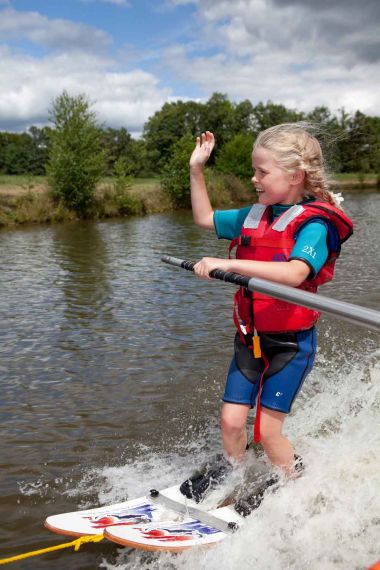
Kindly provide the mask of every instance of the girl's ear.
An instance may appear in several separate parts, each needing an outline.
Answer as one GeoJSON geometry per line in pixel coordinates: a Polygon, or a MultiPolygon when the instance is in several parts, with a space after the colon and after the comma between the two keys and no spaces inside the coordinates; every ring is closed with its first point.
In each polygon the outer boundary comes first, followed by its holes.
{"type": "Polygon", "coordinates": [[[304,182],[305,178],[305,171],[303,170],[298,170],[292,174],[292,182],[295,184],[299,184],[304,182]]]}

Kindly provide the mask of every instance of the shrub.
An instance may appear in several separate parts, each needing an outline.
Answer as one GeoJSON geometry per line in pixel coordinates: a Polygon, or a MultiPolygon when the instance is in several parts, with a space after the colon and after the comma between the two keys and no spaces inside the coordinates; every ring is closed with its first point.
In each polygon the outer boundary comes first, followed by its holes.
{"type": "Polygon", "coordinates": [[[173,145],[171,151],[171,156],[163,170],[161,181],[163,187],[175,204],[181,207],[189,207],[191,202],[190,199],[189,161],[189,160],[195,145],[194,138],[192,135],[185,135],[173,145]]]}
{"type": "Polygon", "coordinates": [[[236,207],[237,205],[254,203],[255,199],[252,190],[252,185],[246,183],[234,175],[221,173],[213,169],[209,169],[206,173],[206,181],[209,197],[211,204],[214,208],[227,207],[236,207]]]}
{"type": "Polygon", "coordinates": [[[122,215],[135,214],[139,214],[143,213],[142,204],[135,197],[131,195],[130,191],[132,184],[132,177],[128,173],[128,167],[126,161],[122,156],[115,162],[114,169],[114,181],[113,185],[114,189],[114,197],[115,203],[118,213],[122,215]]]}

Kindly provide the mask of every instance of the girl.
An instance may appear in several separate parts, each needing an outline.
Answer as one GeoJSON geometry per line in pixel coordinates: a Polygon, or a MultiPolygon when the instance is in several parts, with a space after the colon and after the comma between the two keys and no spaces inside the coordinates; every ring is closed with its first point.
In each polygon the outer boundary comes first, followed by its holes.
{"type": "MultiPolygon", "coordinates": [[[[252,179],[259,201],[253,207],[224,211],[213,211],[208,197],[203,170],[215,144],[214,135],[208,131],[198,137],[190,161],[191,199],[194,221],[201,227],[216,231],[217,237],[231,240],[229,259],[222,259],[205,257],[195,265],[194,272],[201,278],[208,279],[211,271],[215,268],[261,278],[315,292],[318,286],[332,279],[335,260],[339,254],[341,244],[352,234],[352,224],[339,207],[339,196],[329,191],[321,148],[317,139],[306,130],[304,123],[290,123],[272,127],[259,134],[253,149],[252,159],[254,174],[252,179]],[[231,258],[231,252],[236,247],[236,258],[231,258]]],[[[236,293],[234,319],[238,330],[235,339],[234,353],[227,378],[221,415],[221,425],[224,450],[224,458],[205,472],[196,474],[181,485],[181,492],[190,498],[200,501],[208,489],[221,482],[232,469],[232,465],[243,458],[247,444],[246,420],[250,409],[256,404],[254,439],[261,442],[270,461],[288,477],[295,476],[302,466],[294,451],[292,444],[283,434],[283,424],[292,404],[313,364],[316,348],[315,323],[320,315],[314,311],[242,289],[236,293]]],[[[246,515],[261,502],[263,491],[253,497],[238,501],[236,509],[246,515]]],[[[264,487],[274,484],[277,478],[271,478],[264,487]]]]}

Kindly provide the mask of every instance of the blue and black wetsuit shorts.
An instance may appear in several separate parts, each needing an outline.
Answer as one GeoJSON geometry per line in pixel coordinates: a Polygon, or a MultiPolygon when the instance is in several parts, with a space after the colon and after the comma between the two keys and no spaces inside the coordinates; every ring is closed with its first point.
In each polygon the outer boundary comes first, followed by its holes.
{"type": "MultiPolygon", "coordinates": [[[[261,349],[268,362],[268,368],[264,374],[260,402],[262,407],[289,414],[293,403],[313,365],[316,351],[316,329],[314,327],[305,331],[276,334],[268,334],[260,333],[261,349]]],[[[254,408],[260,385],[260,378],[265,367],[264,358],[254,358],[252,350],[244,343],[237,332],[234,344],[234,353],[228,374],[223,401],[228,403],[243,404],[254,408]]]]}

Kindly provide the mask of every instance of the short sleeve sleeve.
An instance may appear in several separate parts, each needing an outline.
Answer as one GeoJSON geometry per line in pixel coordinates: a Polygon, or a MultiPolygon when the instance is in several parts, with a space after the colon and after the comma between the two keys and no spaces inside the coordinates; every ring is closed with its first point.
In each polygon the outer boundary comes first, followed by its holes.
{"type": "Polygon", "coordinates": [[[311,270],[310,278],[312,278],[316,276],[326,261],[329,253],[327,243],[328,230],[327,223],[318,220],[310,222],[303,227],[296,236],[296,242],[292,250],[289,260],[296,259],[304,261],[308,264],[311,270]]]}
{"type": "Polygon", "coordinates": [[[225,210],[216,210],[214,213],[214,222],[216,234],[219,239],[226,239],[231,240],[239,236],[245,219],[250,211],[251,207],[246,207],[241,209],[225,210]]]}

